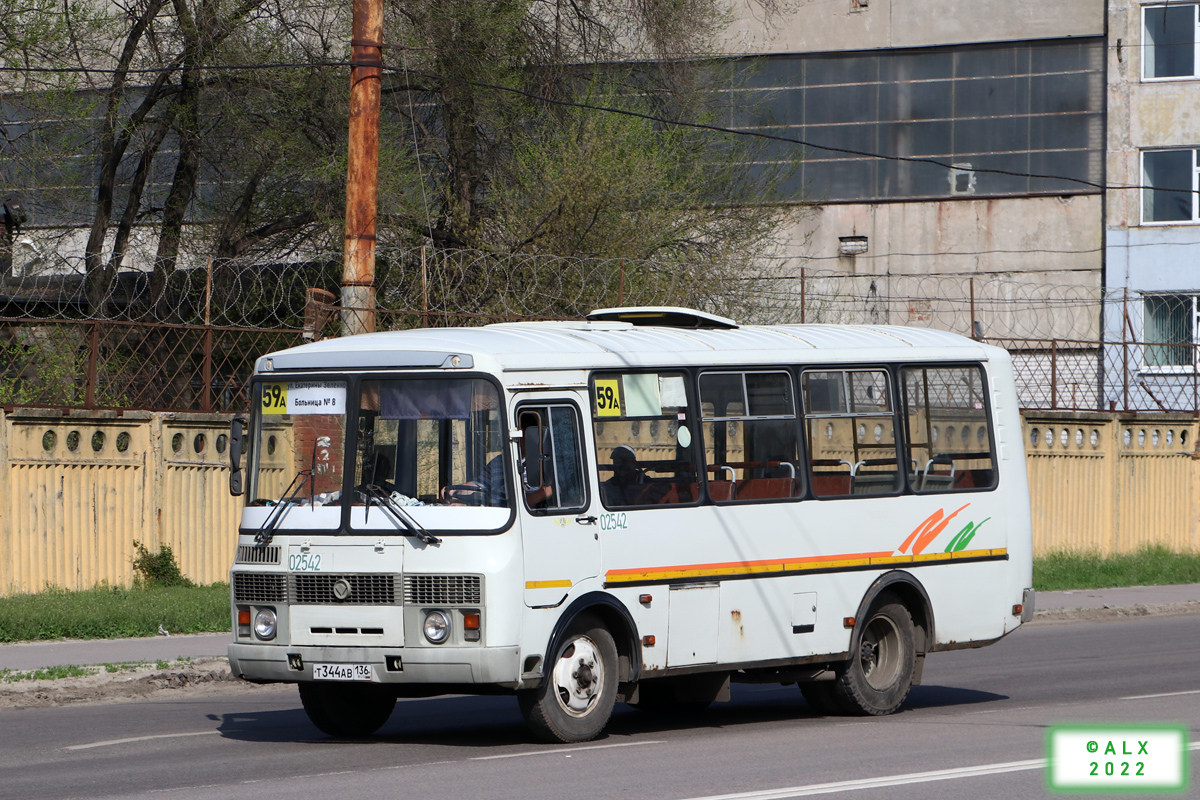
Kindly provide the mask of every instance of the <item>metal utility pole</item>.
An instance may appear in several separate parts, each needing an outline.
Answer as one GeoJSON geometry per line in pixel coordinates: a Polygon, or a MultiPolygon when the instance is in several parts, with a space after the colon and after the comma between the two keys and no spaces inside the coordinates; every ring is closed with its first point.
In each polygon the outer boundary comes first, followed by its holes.
{"type": "Polygon", "coordinates": [[[375,260],[382,55],[383,13],[382,0],[353,0],[351,72],[344,264],[341,288],[342,321],[347,334],[371,332],[375,330],[375,260]]]}

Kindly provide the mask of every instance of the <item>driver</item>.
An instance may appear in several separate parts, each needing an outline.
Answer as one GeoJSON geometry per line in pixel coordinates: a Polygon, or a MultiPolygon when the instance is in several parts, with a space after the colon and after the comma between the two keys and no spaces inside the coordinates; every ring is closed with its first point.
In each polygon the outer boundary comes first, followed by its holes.
{"type": "Polygon", "coordinates": [[[606,506],[635,505],[645,488],[645,477],[632,448],[626,445],[618,445],[611,453],[613,475],[601,484],[602,496],[606,506]]]}

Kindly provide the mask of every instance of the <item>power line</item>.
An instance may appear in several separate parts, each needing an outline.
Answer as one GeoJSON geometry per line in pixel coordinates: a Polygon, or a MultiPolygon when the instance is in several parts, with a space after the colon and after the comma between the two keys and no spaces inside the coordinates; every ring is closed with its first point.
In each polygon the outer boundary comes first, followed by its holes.
{"type": "MultiPolygon", "coordinates": [[[[814,143],[807,140],[754,131],[668,118],[632,110],[553,98],[517,88],[384,65],[383,69],[388,72],[454,83],[517,95],[546,104],[622,115],[660,124],[798,145],[812,149],[879,160],[930,165],[953,171],[962,169],[939,159],[894,155],[814,143]]],[[[1151,186],[1140,184],[1107,184],[1074,177],[978,167],[969,172],[1046,180],[1066,181],[1102,191],[1115,190],[1149,190],[1191,194],[1200,193],[1198,189],[1151,186]]],[[[59,74],[74,74],[82,72],[105,74],[160,74],[164,69],[174,71],[179,67],[145,68],[125,70],[52,67],[0,67],[0,72],[25,72],[59,74]]],[[[316,61],[297,63],[278,62],[252,65],[209,65],[189,68],[196,71],[207,70],[229,71],[285,68],[346,67],[355,66],[352,61],[316,61]]]]}

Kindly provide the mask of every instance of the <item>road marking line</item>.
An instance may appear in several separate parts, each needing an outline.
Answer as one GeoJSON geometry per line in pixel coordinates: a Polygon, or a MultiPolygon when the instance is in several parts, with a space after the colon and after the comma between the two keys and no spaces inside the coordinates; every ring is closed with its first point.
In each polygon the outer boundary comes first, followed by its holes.
{"type": "MultiPolygon", "coordinates": [[[[1007,762],[933,771],[792,787],[692,798],[687,800],[775,800],[864,789],[880,788],[902,785],[982,776],[1039,769],[1047,767],[1048,759],[1034,759],[1022,761],[1007,762]]],[[[1200,751],[1200,741],[1189,743],[1186,749],[1190,751],[1200,751]]]]}
{"type": "Polygon", "coordinates": [[[901,785],[981,776],[1038,769],[1047,766],[1047,758],[982,765],[977,766],[836,782],[694,798],[688,800],[773,800],[863,789],[880,788],[901,785]]]}
{"type": "Polygon", "coordinates": [[[505,759],[530,756],[553,755],[561,753],[571,753],[613,748],[664,744],[664,741],[642,741],[640,742],[627,742],[579,747],[550,749],[498,755],[468,758],[472,761],[505,759]]]}
{"type": "Polygon", "coordinates": [[[1200,690],[1190,690],[1184,691],[1166,693],[1152,694],[1133,696],[1121,697],[1120,700],[1128,700],[1147,699],[1178,696],[1200,694],[1200,690]]]}
{"type": "Polygon", "coordinates": [[[220,734],[216,729],[211,731],[154,735],[102,741],[65,747],[61,749],[70,751],[87,749],[128,743],[152,740],[220,734]]]}

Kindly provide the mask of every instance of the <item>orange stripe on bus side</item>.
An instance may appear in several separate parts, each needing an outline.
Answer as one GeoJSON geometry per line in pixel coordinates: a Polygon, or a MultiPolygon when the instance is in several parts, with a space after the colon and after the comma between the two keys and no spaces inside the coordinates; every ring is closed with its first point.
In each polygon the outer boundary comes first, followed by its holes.
{"type": "Polygon", "coordinates": [[[606,573],[606,581],[611,583],[703,577],[719,577],[864,566],[883,566],[900,564],[945,562],[973,558],[1003,556],[1008,552],[1004,548],[955,552],[951,554],[931,554],[915,556],[893,556],[890,552],[878,553],[865,553],[745,562],[734,562],[663,567],[613,570],[606,573]]]}

